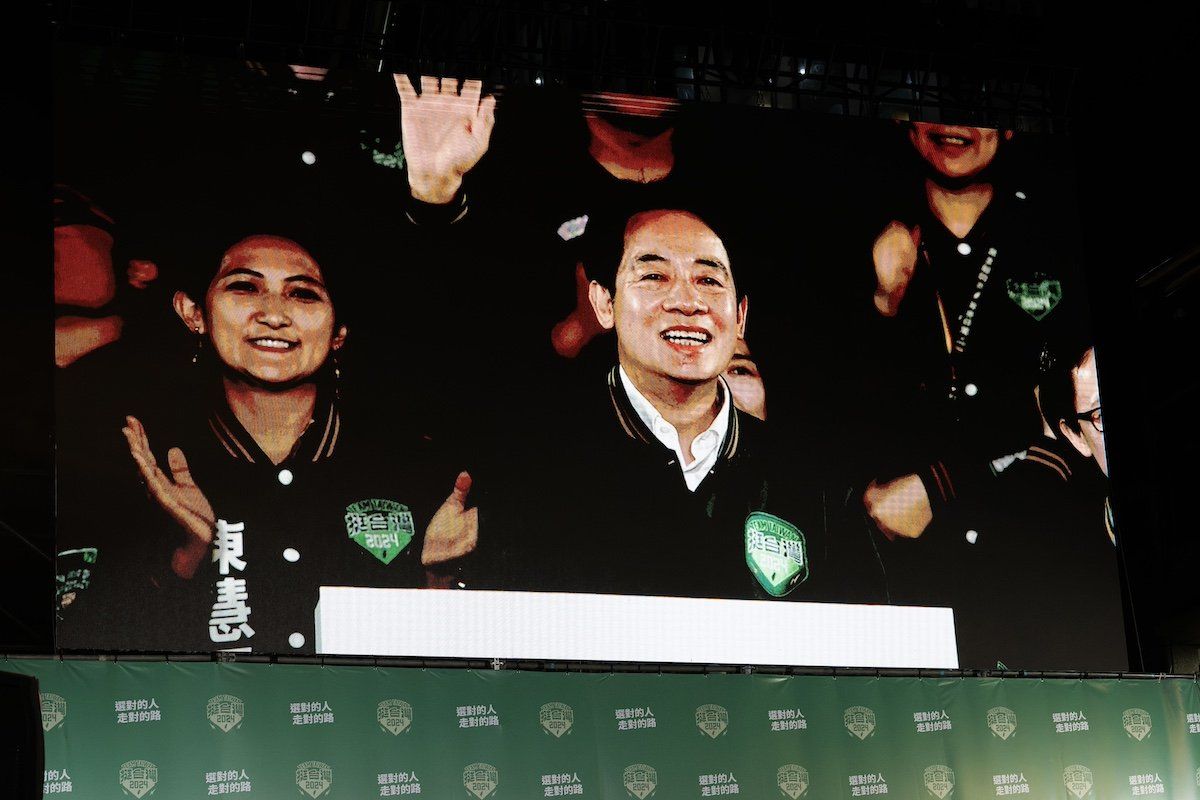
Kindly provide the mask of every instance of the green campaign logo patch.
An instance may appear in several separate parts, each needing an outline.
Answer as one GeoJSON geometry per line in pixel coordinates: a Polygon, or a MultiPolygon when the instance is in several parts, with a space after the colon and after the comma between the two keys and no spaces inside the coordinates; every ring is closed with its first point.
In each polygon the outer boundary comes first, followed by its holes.
{"type": "Polygon", "coordinates": [[[786,520],[764,512],[753,512],[746,517],[744,529],[745,557],[748,567],[763,588],[774,597],[785,596],[810,576],[805,537],[799,529],[786,520]]]}
{"type": "Polygon", "coordinates": [[[412,514],[407,506],[394,501],[383,499],[366,499],[347,506],[344,518],[348,536],[385,565],[390,563],[413,540],[415,529],[412,514]]]}
{"type": "Polygon", "coordinates": [[[1050,314],[1062,299],[1063,293],[1061,281],[1037,273],[1033,281],[1025,282],[1009,278],[1006,283],[1008,297],[1023,310],[1030,314],[1035,320],[1040,321],[1050,314]]]}

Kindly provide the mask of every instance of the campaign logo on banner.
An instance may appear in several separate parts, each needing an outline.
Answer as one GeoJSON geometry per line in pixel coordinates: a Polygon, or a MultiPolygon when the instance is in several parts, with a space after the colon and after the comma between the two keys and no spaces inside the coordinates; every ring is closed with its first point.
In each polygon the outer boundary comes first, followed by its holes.
{"type": "Polygon", "coordinates": [[[539,721],[545,732],[557,738],[569,733],[573,725],[574,713],[570,706],[560,702],[550,702],[541,706],[539,710],[539,721]]]}
{"type": "Polygon", "coordinates": [[[1015,733],[1017,728],[1017,716],[1011,708],[997,706],[987,710],[986,721],[991,733],[1005,741],[1015,733]]]}
{"type": "Polygon", "coordinates": [[[655,768],[645,764],[639,763],[627,766],[623,773],[623,783],[629,795],[640,800],[645,800],[653,794],[657,786],[657,773],[655,768]]]}
{"type": "Polygon", "coordinates": [[[704,704],[695,709],[695,715],[696,725],[702,733],[714,739],[726,732],[729,721],[729,714],[724,707],[714,704],[704,704]]]}
{"type": "Polygon", "coordinates": [[[119,769],[118,777],[120,785],[125,793],[139,799],[153,793],[158,781],[158,766],[146,760],[132,760],[122,764],[119,769]]]}
{"type": "Polygon", "coordinates": [[[1129,736],[1138,741],[1142,741],[1151,734],[1152,722],[1150,714],[1142,708],[1131,708],[1122,711],[1122,725],[1129,736]]]}
{"type": "Polygon", "coordinates": [[[1067,767],[1063,774],[1065,787],[1076,797],[1082,800],[1090,793],[1094,784],[1092,771],[1087,767],[1076,763],[1067,767]]]}
{"type": "Polygon", "coordinates": [[[463,771],[463,784],[467,791],[479,800],[483,800],[493,793],[497,789],[499,782],[499,776],[498,769],[492,765],[484,763],[474,763],[465,767],[463,771]]]}
{"type": "Polygon", "coordinates": [[[845,727],[849,732],[860,740],[864,740],[874,733],[876,726],[876,715],[870,708],[862,706],[853,706],[845,709],[843,718],[845,727]]]}
{"type": "Polygon", "coordinates": [[[923,776],[925,785],[928,791],[940,800],[944,800],[953,793],[955,782],[955,774],[949,766],[938,764],[926,767],[923,776]]]}
{"type": "Polygon", "coordinates": [[[297,765],[295,773],[296,783],[300,790],[315,800],[329,792],[333,783],[333,772],[331,766],[323,762],[317,761],[307,761],[297,765]]]}
{"type": "Polygon", "coordinates": [[[400,699],[387,699],[379,703],[377,707],[377,721],[383,731],[397,735],[409,730],[413,719],[413,712],[410,704],[400,699]]]}
{"type": "Polygon", "coordinates": [[[51,693],[40,693],[41,722],[44,732],[48,732],[63,722],[67,712],[67,701],[59,695],[51,693]]]}
{"type": "Polygon", "coordinates": [[[208,699],[206,706],[206,716],[211,725],[225,733],[240,726],[244,717],[244,702],[236,696],[221,694],[208,699]]]}
{"type": "Polygon", "coordinates": [[[797,764],[785,764],[777,770],[777,784],[782,793],[793,800],[797,800],[807,792],[810,784],[809,772],[804,767],[797,764]]]}

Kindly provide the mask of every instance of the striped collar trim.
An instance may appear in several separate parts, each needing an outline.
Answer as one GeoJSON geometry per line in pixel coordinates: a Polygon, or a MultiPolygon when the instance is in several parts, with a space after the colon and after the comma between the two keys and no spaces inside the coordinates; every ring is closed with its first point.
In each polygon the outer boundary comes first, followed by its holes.
{"type": "Polygon", "coordinates": [[[1068,462],[1063,456],[1048,449],[1034,444],[1026,450],[1026,459],[1040,464],[1056,472],[1064,482],[1070,479],[1072,471],[1068,462]]]}
{"type": "MultiPolygon", "coordinates": [[[[340,413],[333,402],[322,403],[318,399],[318,406],[312,419],[283,463],[297,461],[314,463],[332,458],[340,435],[341,422],[340,413]]],[[[231,458],[249,463],[271,463],[261,449],[223,402],[208,418],[208,427],[218,442],[231,458]]]]}
{"type": "MultiPolygon", "coordinates": [[[[642,420],[633,407],[621,382],[617,366],[612,366],[607,377],[607,384],[611,403],[619,424],[629,437],[646,443],[659,442],[642,420]]],[[[732,459],[736,453],[740,438],[740,424],[738,411],[732,405],[732,395],[723,378],[720,378],[720,388],[730,399],[730,422],[724,439],[719,457],[728,460],[732,459]]]]}

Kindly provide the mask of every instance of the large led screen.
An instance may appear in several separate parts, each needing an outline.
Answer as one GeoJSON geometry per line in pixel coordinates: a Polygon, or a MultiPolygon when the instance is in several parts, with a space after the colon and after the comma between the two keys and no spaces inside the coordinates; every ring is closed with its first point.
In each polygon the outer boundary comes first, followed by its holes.
{"type": "Polygon", "coordinates": [[[1081,268],[1068,148],[1055,137],[941,123],[866,119],[434,77],[84,51],[60,53],[53,188],[59,648],[70,650],[358,654],[848,666],[1124,670],[1126,659],[1097,370],[1081,268]]]}

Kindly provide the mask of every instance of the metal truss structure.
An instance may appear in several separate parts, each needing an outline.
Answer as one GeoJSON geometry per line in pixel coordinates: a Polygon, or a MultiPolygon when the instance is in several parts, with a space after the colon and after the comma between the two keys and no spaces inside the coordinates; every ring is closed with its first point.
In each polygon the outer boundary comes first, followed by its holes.
{"type": "Polygon", "coordinates": [[[613,91],[669,96],[685,101],[726,103],[833,114],[952,122],[1042,132],[1065,132],[1070,115],[1076,68],[1046,64],[994,43],[1008,35],[1014,17],[980,11],[947,21],[937,2],[904,3],[875,18],[865,8],[853,31],[828,23],[819,11],[775,8],[772,3],[752,2],[727,9],[724,18],[712,20],[679,3],[577,2],[518,2],[499,0],[244,0],[211,4],[153,4],[139,1],[63,0],[53,8],[57,43],[93,44],[111,50],[160,54],[147,69],[162,69],[170,56],[211,55],[240,59],[250,65],[283,62],[328,70],[330,78],[369,71],[482,77],[492,86],[555,84],[583,91],[613,91]],[[931,31],[943,34],[938,47],[926,46],[931,31]]]}

